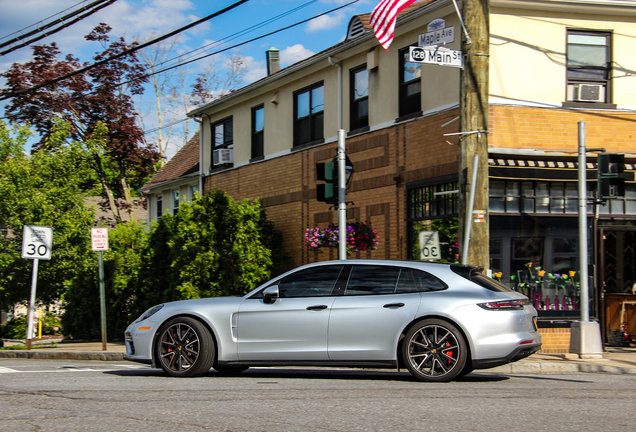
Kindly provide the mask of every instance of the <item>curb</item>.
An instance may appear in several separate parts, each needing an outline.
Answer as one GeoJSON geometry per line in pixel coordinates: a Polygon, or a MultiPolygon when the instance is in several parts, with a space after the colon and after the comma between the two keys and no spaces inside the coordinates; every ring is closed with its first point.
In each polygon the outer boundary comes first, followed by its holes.
{"type": "MultiPolygon", "coordinates": [[[[566,362],[520,362],[516,363],[512,363],[488,369],[478,370],[475,372],[510,374],[555,374],[588,373],[631,374],[636,374],[636,368],[566,362]]],[[[74,352],[52,351],[47,352],[39,351],[6,351],[0,351],[0,358],[21,359],[43,359],[76,360],[117,361],[124,361],[125,352],[74,352]]]]}
{"type": "Polygon", "coordinates": [[[621,367],[613,366],[589,364],[566,363],[546,362],[524,362],[522,363],[512,363],[489,369],[482,370],[489,372],[509,374],[550,374],[583,373],[600,373],[623,374],[636,374],[636,368],[621,367]]]}
{"type": "Polygon", "coordinates": [[[49,359],[72,360],[87,360],[110,361],[123,361],[126,354],[122,352],[67,352],[55,351],[49,352],[33,351],[15,350],[17,351],[4,350],[0,352],[0,358],[23,359],[49,359]]]}

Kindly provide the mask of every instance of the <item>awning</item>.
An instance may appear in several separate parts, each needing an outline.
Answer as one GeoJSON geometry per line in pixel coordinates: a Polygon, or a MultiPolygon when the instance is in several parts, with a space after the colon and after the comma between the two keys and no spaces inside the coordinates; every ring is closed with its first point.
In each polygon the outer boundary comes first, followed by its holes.
{"type": "MultiPolygon", "coordinates": [[[[578,181],[578,163],[571,161],[537,160],[498,158],[489,158],[489,178],[506,180],[508,179],[542,181],[578,181]]],[[[596,181],[597,177],[597,170],[596,163],[588,162],[586,168],[586,177],[588,181],[596,181]]],[[[625,163],[625,171],[636,171],[636,165],[625,163]]]]}

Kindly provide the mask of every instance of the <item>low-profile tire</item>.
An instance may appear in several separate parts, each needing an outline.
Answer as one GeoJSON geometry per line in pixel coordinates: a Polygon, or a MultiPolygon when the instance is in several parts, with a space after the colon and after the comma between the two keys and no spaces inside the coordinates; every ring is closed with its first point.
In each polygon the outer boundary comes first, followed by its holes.
{"type": "Polygon", "coordinates": [[[232,376],[237,375],[249,369],[249,366],[239,366],[219,365],[217,364],[212,367],[220,374],[223,375],[232,376]]]}
{"type": "Polygon", "coordinates": [[[472,365],[467,362],[463,369],[457,377],[458,378],[462,378],[468,375],[474,371],[474,369],[472,366],[472,365]]]}
{"type": "Polygon", "coordinates": [[[197,320],[186,317],[177,317],[164,324],[161,329],[155,345],[157,363],[166,374],[175,377],[188,377],[201,376],[209,371],[214,361],[215,353],[214,341],[208,329],[197,320]]]}
{"type": "Polygon", "coordinates": [[[446,321],[435,319],[426,319],[413,326],[406,334],[402,348],[403,359],[410,373],[418,380],[428,382],[446,382],[458,377],[464,370],[467,357],[466,343],[460,331],[454,326],[446,321]]]}

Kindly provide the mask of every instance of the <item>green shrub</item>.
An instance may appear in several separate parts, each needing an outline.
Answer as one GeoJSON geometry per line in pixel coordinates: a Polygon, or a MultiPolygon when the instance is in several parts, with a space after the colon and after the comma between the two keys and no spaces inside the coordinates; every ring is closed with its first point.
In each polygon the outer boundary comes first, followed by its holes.
{"type": "MultiPolygon", "coordinates": [[[[15,318],[5,323],[2,327],[2,332],[3,338],[10,339],[26,339],[26,335],[27,317],[23,315],[15,318]]],[[[43,313],[42,320],[42,335],[53,336],[62,336],[61,318],[48,311],[43,313]]],[[[36,311],[34,322],[35,323],[34,328],[33,337],[37,338],[39,330],[38,329],[38,322],[39,312],[36,311]]]]}

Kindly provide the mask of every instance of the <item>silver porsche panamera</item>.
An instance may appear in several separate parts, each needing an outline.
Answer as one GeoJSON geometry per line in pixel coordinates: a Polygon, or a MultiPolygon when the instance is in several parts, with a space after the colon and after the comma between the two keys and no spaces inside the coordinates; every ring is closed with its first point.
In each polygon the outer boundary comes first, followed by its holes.
{"type": "Polygon", "coordinates": [[[280,366],[284,365],[406,367],[415,378],[424,381],[448,381],[473,371],[509,363],[528,356],[541,348],[541,337],[536,328],[536,311],[525,296],[509,289],[481,273],[479,268],[454,264],[367,260],[347,260],[316,263],[298,268],[271,280],[242,297],[207,298],[166,303],[151,308],[130,325],[125,332],[127,359],[160,367],[167,375],[181,377],[203,375],[212,368],[221,373],[239,373],[252,366],[280,366]]]}

